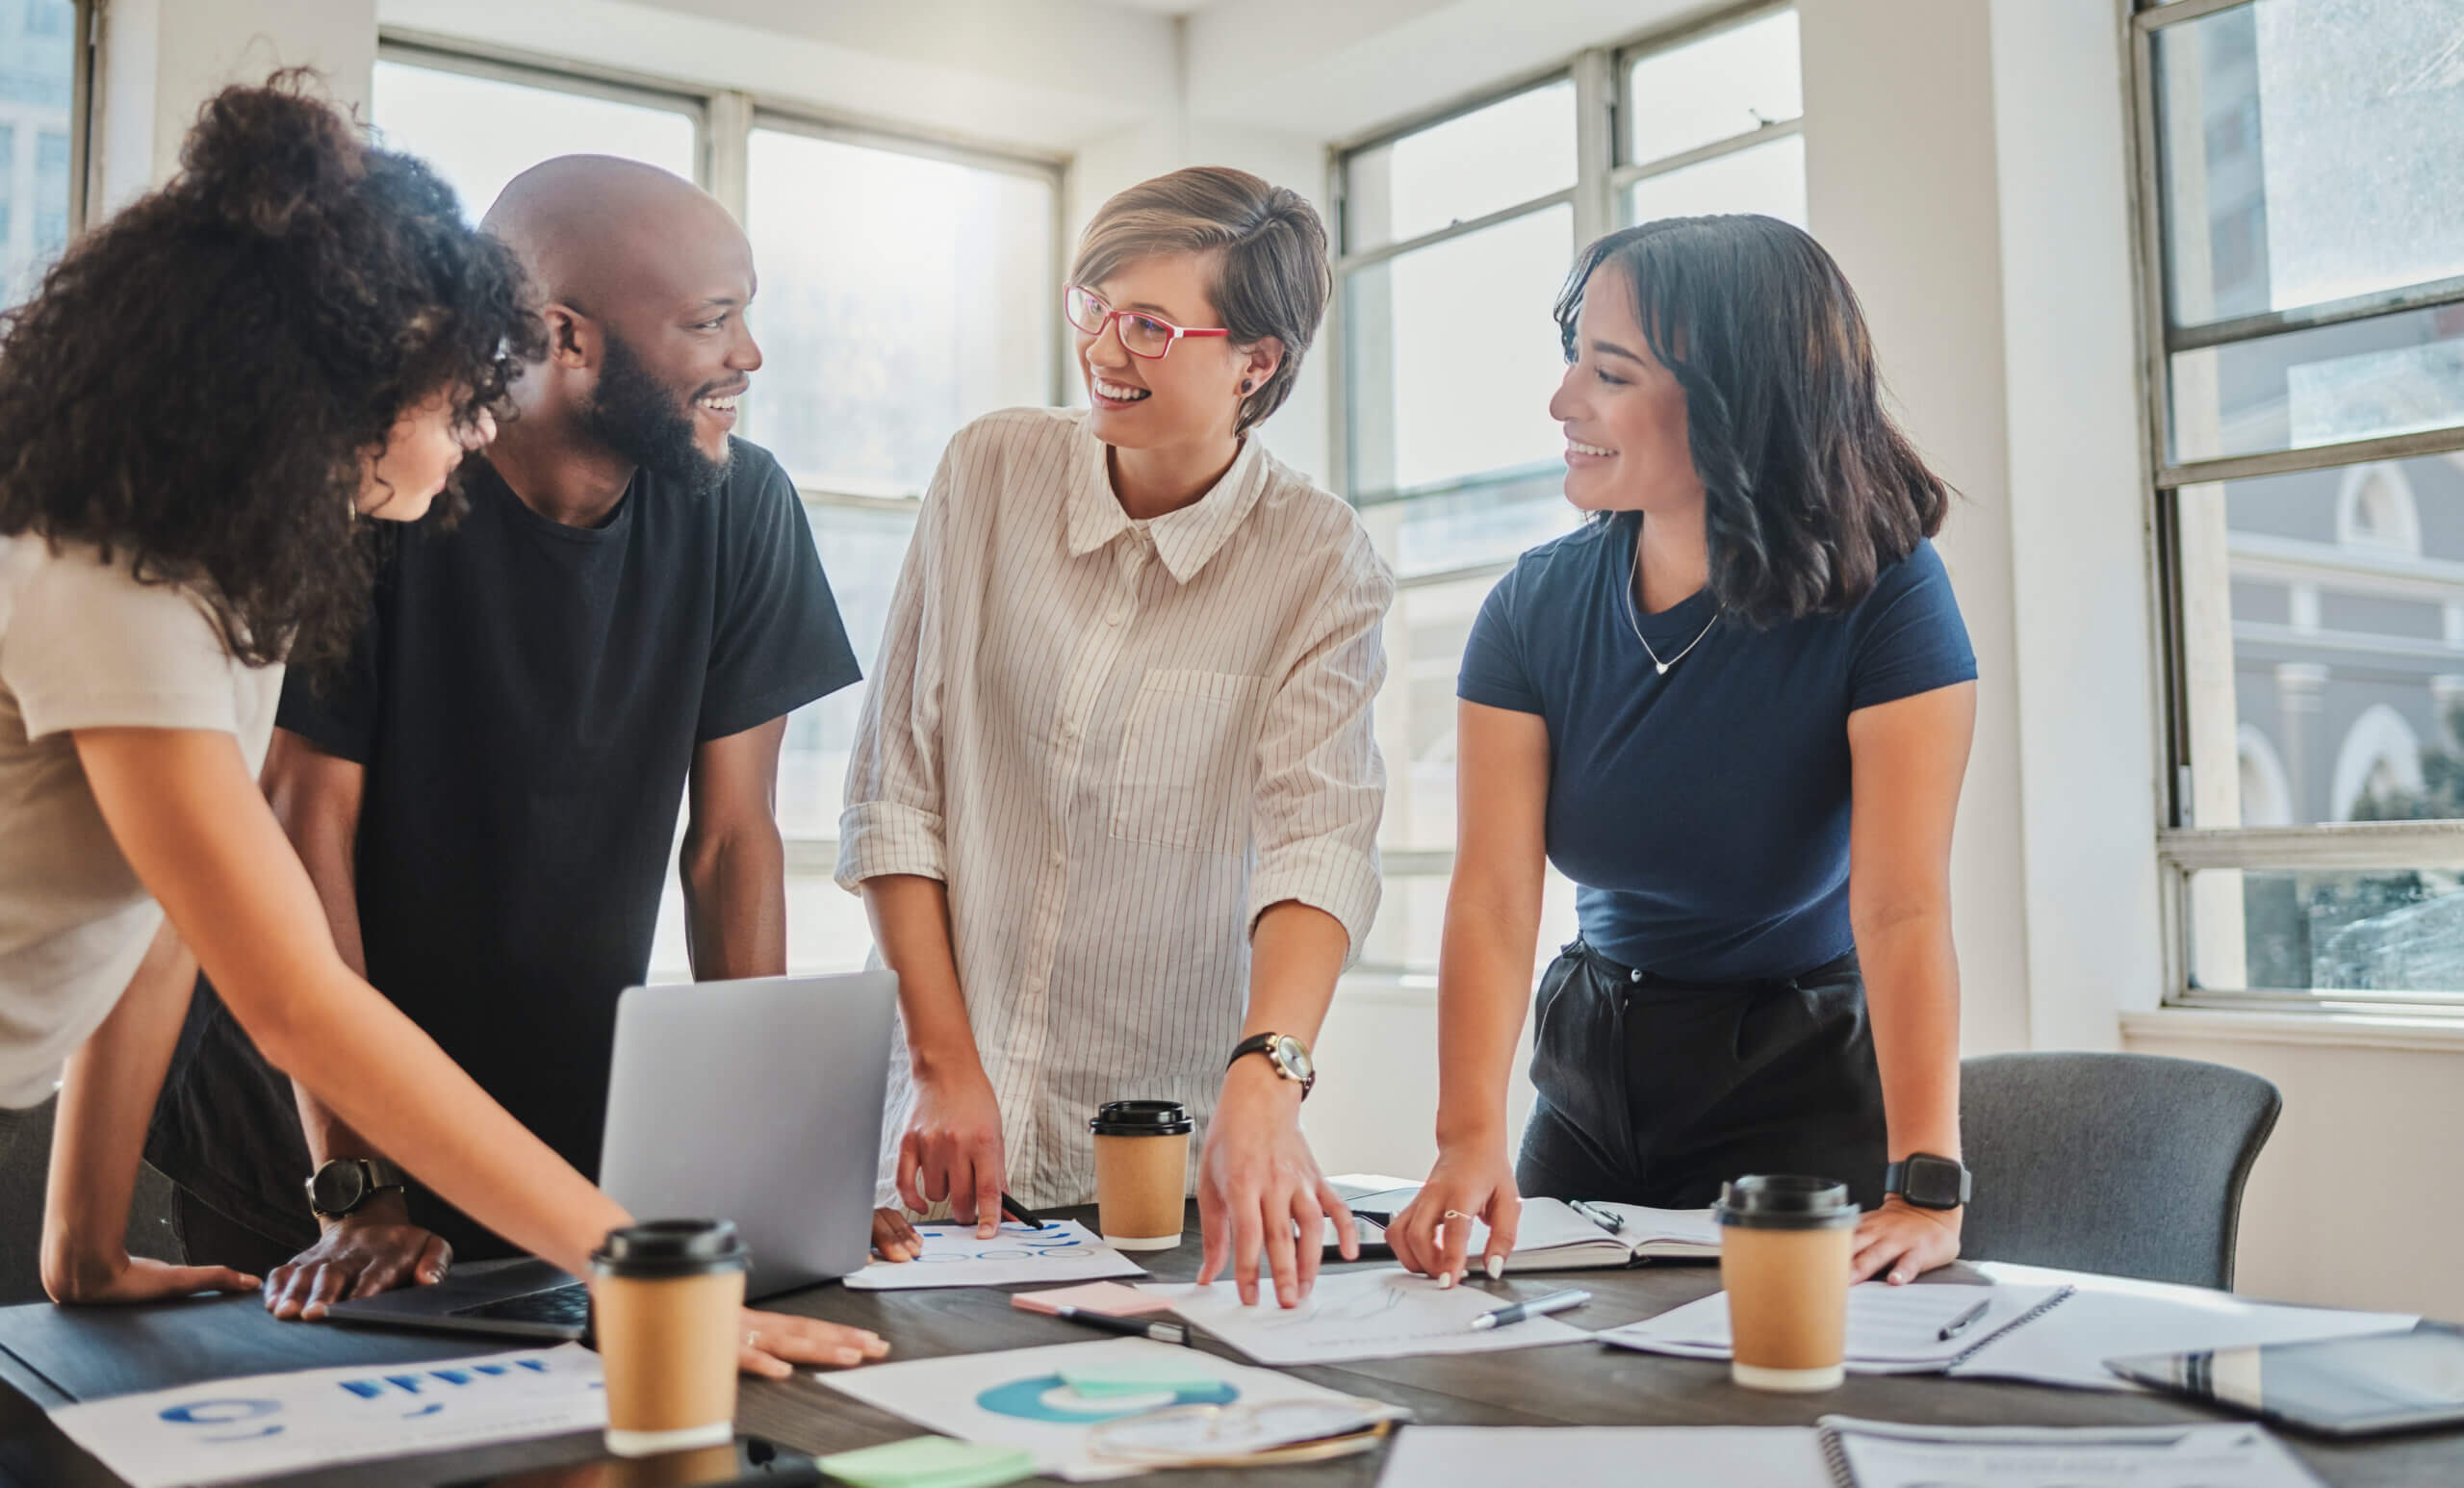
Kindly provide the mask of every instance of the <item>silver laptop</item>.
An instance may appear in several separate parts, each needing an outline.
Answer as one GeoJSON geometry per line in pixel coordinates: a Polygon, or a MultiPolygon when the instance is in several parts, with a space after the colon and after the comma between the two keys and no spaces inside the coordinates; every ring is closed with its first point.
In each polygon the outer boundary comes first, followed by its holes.
{"type": "MultiPolygon", "coordinates": [[[[601,1187],[637,1218],[722,1217],[735,1221],[753,1256],[747,1296],[759,1298],[842,1276],[866,1265],[897,982],[894,972],[633,988],[619,1000],[602,1163],[601,1187]]],[[[587,1291],[560,1269],[536,1259],[458,1267],[441,1283],[339,1303],[329,1315],[337,1322],[546,1338],[579,1338],[587,1326],[587,1291]]]]}

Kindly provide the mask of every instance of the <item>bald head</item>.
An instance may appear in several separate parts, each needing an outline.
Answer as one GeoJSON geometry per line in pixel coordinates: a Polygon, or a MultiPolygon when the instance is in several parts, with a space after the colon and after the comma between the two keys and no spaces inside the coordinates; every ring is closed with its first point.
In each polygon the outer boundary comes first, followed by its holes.
{"type": "Polygon", "coordinates": [[[575,155],[552,158],[514,177],[490,209],[481,226],[516,249],[550,301],[573,305],[590,315],[621,315],[651,307],[651,302],[711,289],[731,275],[751,280],[750,249],[742,232],[716,199],[682,178],[640,163],[607,156],[575,155]]]}
{"type": "Polygon", "coordinates": [[[621,493],[623,472],[639,466],[698,486],[713,484],[727,470],[737,401],[762,359],[744,319],[757,286],[750,246],[740,228],[713,197],[672,173],[605,155],[552,158],[511,180],[481,224],[519,253],[542,295],[548,352],[511,390],[520,413],[500,435],[490,458],[500,467],[552,480],[575,461],[596,469],[621,493]]]}

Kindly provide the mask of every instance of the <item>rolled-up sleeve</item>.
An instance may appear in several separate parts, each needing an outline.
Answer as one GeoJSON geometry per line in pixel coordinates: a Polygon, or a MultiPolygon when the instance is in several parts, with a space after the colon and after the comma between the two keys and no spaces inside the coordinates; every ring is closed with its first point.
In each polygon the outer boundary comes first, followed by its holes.
{"type": "Polygon", "coordinates": [[[952,459],[946,454],[928,491],[894,591],[887,624],[852,749],[842,811],[835,881],[852,893],[867,879],[898,873],[947,881],[941,761],[942,632],[933,605],[946,535],[952,459]]]}
{"type": "Polygon", "coordinates": [[[1257,857],[1247,910],[1250,928],[1267,909],[1285,901],[1302,902],[1334,916],[1348,935],[1348,965],[1356,959],[1380,902],[1381,884],[1375,844],[1384,798],[1385,774],[1374,735],[1373,703],[1387,671],[1382,629],[1395,593],[1391,574],[1357,529],[1305,632],[1308,642],[1270,701],[1261,740],[1253,832],[1257,857]]]}

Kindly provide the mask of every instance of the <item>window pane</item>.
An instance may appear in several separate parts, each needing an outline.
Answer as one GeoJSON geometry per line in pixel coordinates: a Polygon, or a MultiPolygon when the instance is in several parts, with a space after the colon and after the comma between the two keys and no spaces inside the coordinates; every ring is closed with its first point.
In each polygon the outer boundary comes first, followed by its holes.
{"type": "Polygon", "coordinates": [[[1804,143],[1801,136],[1791,136],[1633,182],[1627,191],[1626,220],[1635,223],[1666,218],[1758,212],[1803,227],[1807,221],[1804,143]]]}
{"type": "Polygon", "coordinates": [[[2360,820],[2464,817],[2464,460],[2439,456],[2186,487],[2176,498],[2183,566],[2185,677],[2194,770],[2194,826],[2279,826],[2360,820]]]}
{"type": "Polygon", "coordinates": [[[387,146],[422,157],[437,169],[460,196],[465,216],[475,222],[514,176],[544,160],[574,153],[611,155],[650,164],[690,180],[698,179],[695,119],[687,113],[382,60],[372,69],[371,115],[387,146]]]}
{"type": "Polygon", "coordinates": [[[74,9],[66,0],[30,0],[0,12],[0,303],[13,304],[30,295],[66,242],[70,194],[70,136],[75,69],[74,9]]]}
{"type": "Polygon", "coordinates": [[[856,495],[920,494],[950,436],[964,423],[993,409],[1052,401],[1059,268],[1054,261],[1056,192],[1051,179],[758,128],[751,134],[747,224],[763,283],[753,319],[768,360],[748,404],[747,435],[775,452],[799,483],[856,495]]]}
{"type": "Polygon", "coordinates": [[[2154,38],[2171,314],[2182,324],[2313,303],[2464,273],[2464,74],[2457,71],[2458,32],[2454,0],[2374,0],[2367,4],[2256,0],[2253,4],[2164,29],[2154,38]]]}
{"type": "Polygon", "coordinates": [[[1528,475],[1458,492],[1421,496],[1373,508],[1373,526],[1388,522],[1395,528],[1391,541],[1380,544],[1399,577],[1407,578],[1511,559],[1528,549],[1574,528],[1581,515],[1564,500],[1564,466],[1557,464],[1528,475]]]}
{"type": "Polygon", "coordinates": [[[1571,258],[1572,210],[1559,205],[1391,259],[1346,277],[1345,320],[1351,490],[1357,500],[1495,473],[1532,474],[1561,460],[1562,438],[1546,406],[1565,369],[1552,311],[1571,258]]]}
{"type": "Polygon", "coordinates": [[[1351,253],[1420,236],[1572,187],[1577,179],[1575,89],[1571,79],[1545,85],[1349,157],[1346,164],[1345,248],[1351,253]]]}
{"type": "Polygon", "coordinates": [[[2176,462],[2313,447],[2370,437],[2464,424],[2464,305],[2447,305],[2172,354],[2170,360],[2171,447],[2176,462]]]}
{"type": "Polygon", "coordinates": [[[1627,73],[1628,164],[1646,164],[1802,115],[1798,16],[1791,11],[1763,17],[1672,49],[1634,58],[1627,73]]]}
{"type": "Polygon", "coordinates": [[[2450,870],[2312,871],[2234,869],[2202,871],[2191,877],[2193,973],[2198,990],[2284,990],[2464,993],[2464,878],[2450,870]]]}
{"type": "MultiPolygon", "coordinates": [[[[915,512],[808,502],[808,518],[855,654],[869,677],[877,655],[893,590],[915,521],[915,512]]],[[[836,836],[847,761],[865,687],[860,683],[791,714],[780,769],[778,814],[782,829],[789,836],[836,836]]]]}

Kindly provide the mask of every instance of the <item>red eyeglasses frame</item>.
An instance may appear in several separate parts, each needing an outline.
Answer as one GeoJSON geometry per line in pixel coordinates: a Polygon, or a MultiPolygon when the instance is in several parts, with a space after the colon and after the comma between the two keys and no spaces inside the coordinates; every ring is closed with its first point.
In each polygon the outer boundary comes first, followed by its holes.
{"type": "Polygon", "coordinates": [[[1225,337],[1231,334],[1228,327],[1200,328],[1183,327],[1150,313],[1116,309],[1091,290],[1079,285],[1066,285],[1064,295],[1065,318],[1079,332],[1099,340],[1120,318],[1127,317],[1147,321],[1171,333],[1163,349],[1150,355],[1128,346],[1125,337],[1121,341],[1123,349],[1133,356],[1147,360],[1161,360],[1168,356],[1173,345],[1181,339],[1225,337]],[[1070,308],[1075,296],[1082,296],[1101,313],[1101,318],[1092,328],[1080,321],[1070,308]]]}

